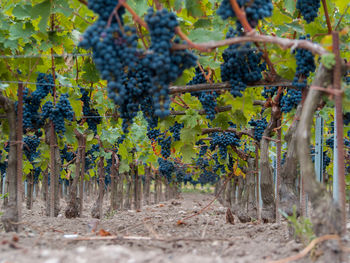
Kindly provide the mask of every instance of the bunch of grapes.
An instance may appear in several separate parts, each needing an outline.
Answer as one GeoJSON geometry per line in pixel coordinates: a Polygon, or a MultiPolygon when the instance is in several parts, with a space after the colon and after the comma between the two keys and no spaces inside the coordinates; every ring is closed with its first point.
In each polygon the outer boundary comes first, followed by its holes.
{"type": "Polygon", "coordinates": [[[34,184],[38,184],[40,175],[42,173],[42,169],[39,167],[35,167],[33,172],[34,176],[34,184]]]}
{"type": "Polygon", "coordinates": [[[52,90],[54,85],[53,76],[50,74],[39,73],[37,78],[36,85],[36,90],[29,94],[29,91],[26,87],[23,92],[23,129],[25,134],[29,128],[31,130],[33,129],[37,129],[43,126],[44,122],[40,117],[39,110],[41,102],[52,90]]]}
{"type": "MultiPolygon", "coordinates": [[[[142,50],[137,48],[138,38],[135,28],[124,26],[123,29],[119,28],[119,24],[115,22],[107,26],[107,13],[112,11],[111,2],[94,1],[90,6],[95,12],[100,13],[100,18],[91,26],[87,30],[84,34],[84,39],[80,42],[80,46],[86,49],[92,48],[93,54],[93,58],[97,68],[100,71],[102,79],[108,80],[108,95],[119,107],[119,111],[120,115],[123,120],[123,129],[126,133],[129,127],[140,108],[145,111],[145,116],[148,121],[152,122],[152,128],[158,126],[153,123],[159,120],[153,116],[164,117],[170,114],[169,108],[170,104],[169,95],[169,84],[180,76],[185,69],[194,66],[196,62],[196,57],[191,53],[187,51],[171,51],[171,42],[175,34],[175,28],[178,24],[176,15],[164,9],[160,11],[155,12],[151,9],[147,14],[145,19],[149,28],[152,42],[149,53],[145,54],[142,50]],[[147,106],[152,106],[152,110],[147,109],[147,106]],[[143,108],[142,105],[148,105],[143,108]]],[[[119,14],[120,17],[123,13],[124,9],[119,14]]],[[[181,43],[178,39],[174,43],[181,43]]],[[[114,0],[114,4],[119,2],[114,0]]]]}
{"type": "Polygon", "coordinates": [[[171,150],[170,152],[171,146],[172,141],[170,136],[167,137],[164,133],[164,135],[158,138],[158,143],[160,144],[161,148],[161,154],[166,160],[171,154],[171,150]]]}
{"type": "Polygon", "coordinates": [[[205,144],[203,140],[199,140],[199,141],[195,143],[197,144],[195,145],[200,146],[200,150],[199,155],[201,157],[205,155],[208,149],[208,145],[205,144]]]}
{"type": "Polygon", "coordinates": [[[196,184],[199,183],[202,187],[207,184],[211,184],[212,185],[216,183],[218,181],[219,177],[217,174],[211,171],[207,171],[207,170],[200,174],[200,175],[196,182],[192,182],[192,184],[196,184]]]}
{"type": "Polygon", "coordinates": [[[148,126],[148,130],[147,135],[150,140],[156,140],[161,134],[160,130],[158,129],[150,129],[148,126]]]}
{"type": "Polygon", "coordinates": [[[85,31],[83,40],[78,44],[83,48],[87,49],[91,48],[93,52],[93,59],[97,68],[101,74],[102,79],[108,80],[107,88],[109,98],[113,100],[119,107],[119,112],[124,121],[123,127],[126,132],[128,124],[132,123],[133,118],[137,115],[140,103],[148,93],[147,88],[151,88],[151,79],[145,80],[144,76],[148,77],[147,69],[142,66],[141,57],[141,51],[137,49],[137,40],[136,29],[125,26],[122,31],[117,23],[112,23],[108,28],[107,21],[100,18],[91,26],[85,31]]]}
{"type": "MultiPolygon", "coordinates": [[[[297,65],[295,76],[292,83],[295,87],[300,88],[305,88],[307,85],[307,79],[310,75],[310,73],[315,71],[316,67],[314,59],[314,55],[309,51],[301,48],[298,48],[292,52],[296,55],[295,56],[297,65]]],[[[305,36],[300,36],[302,37],[298,38],[302,40],[309,39],[309,35],[305,36]]]]}
{"type": "MultiPolygon", "coordinates": [[[[223,56],[224,63],[221,66],[221,75],[222,81],[228,81],[231,85],[231,94],[235,97],[241,97],[244,90],[245,90],[248,83],[252,83],[258,81],[262,79],[262,73],[266,68],[266,63],[262,61],[262,53],[256,50],[251,48],[251,43],[247,43],[245,44],[236,44],[232,45],[225,49],[222,56],[223,56]]],[[[230,38],[239,35],[239,34],[231,28],[227,34],[225,38],[230,38]]]]}
{"type": "Polygon", "coordinates": [[[101,123],[100,115],[97,110],[90,107],[91,99],[90,99],[88,91],[86,89],[80,88],[81,93],[82,95],[81,100],[83,103],[83,111],[84,117],[87,117],[86,120],[87,123],[90,130],[91,129],[96,135],[97,133],[97,125],[101,123]]]}
{"type": "MultiPolygon", "coordinates": [[[[88,3],[88,8],[98,14],[99,14],[100,19],[107,21],[112,14],[113,11],[118,4],[118,0],[89,0],[88,3]]],[[[122,16],[125,12],[125,8],[121,6],[118,10],[118,15],[120,20],[122,21],[122,16]]],[[[113,16],[114,21],[115,21],[115,17],[113,16]]]]}
{"type": "Polygon", "coordinates": [[[266,99],[272,98],[277,92],[278,91],[278,87],[264,87],[262,94],[262,96],[266,99]]]}
{"type": "Polygon", "coordinates": [[[33,162],[35,158],[37,158],[38,157],[40,153],[37,149],[40,144],[40,138],[39,138],[35,135],[31,136],[25,136],[23,139],[24,144],[23,149],[25,155],[28,161],[33,162]]]}
{"type": "Polygon", "coordinates": [[[289,112],[301,102],[302,98],[302,91],[299,89],[288,89],[287,94],[282,97],[280,102],[281,110],[282,112],[287,113],[289,112]]]}
{"type": "Polygon", "coordinates": [[[167,179],[169,183],[172,179],[172,175],[175,171],[175,167],[173,163],[170,161],[162,158],[158,158],[159,170],[160,174],[163,176],[167,178],[167,179]]]}
{"type": "MultiPolygon", "coordinates": [[[[212,120],[215,118],[217,102],[217,98],[218,96],[216,92],[192,92],[191,95],[197,97],[201,103],[202,106],[206,114],[207,119],[212,120]]],[[[198,66],[195,71],[195,75],[192,80],[187,83],[187,85],[191,85],[202,84],[207,83],[207,82],[201,70],[200,70],[198,66]]]]}
{"type": "Polygon", "coordinates": [[[212,155],[212,159],[214,159],[215,163],[214,167],[213,168],[213,172],[217,174],[219,170],[222,174],[224,174],[226,173],[226,170],[225,165],[220,163],[219,161],[218,154],[216,153],[212,155]]]}
{"type": "Polygon", "coordinates": [[[208,159],[202,157],[198,157],[200,158],[196,159],[196,163],[195,163],[197,167],[204,171],[204,169],[205,171],[208,166],[209,168],[209,163],[208,159]]]}
{"type": "Polygon", "coordinates": [[[309,23],[315,20],[315,19],[318,15],[318,11],[320,7],[320,0],[297,0],[296,8],[298,9],[303,17],[307,23],[309,23]]]}
{"type": "MultiPolygon", "coordinates": [[[[345,74],[344,75],[344,80],[346,83],[346,85],[350,85],[350,70],[347,70],[345,74]]],[[[347,59],[346,61],[345,59],[345,63],[348,63],[347,59]]]]}
{"type": "Polygon", "coordinates": [[[8,161],[1,162],[1,161],[3,157],[2,154],[3,156],[3,152],[1,149],[0,154],[0,175],[4,175],[6,172],[8,163],[6,162],[8,161]]]}
{"type": "Polygon", "coordinates": [[[216,92],[202,92],[202,93],[199,98],[199,100],[201,103],[205,112],[206,112],[206,118],[210,120],[214,120],[216,112],[217,101],[217,97],[218,97],[216,92]]]}
{"type": "Polygon", "coordinates": [[[169,129],[170,132],[174,134],[173,135],[174,141],[180,141],[180,139],[181,129],[184,128],[184,124],[182,122],[181,124],[176,121],[174,125],[171,127],[169,129]]]}
{"type": "MultiPolygon", "coordinates": [[[[151,38],[151,44],[150,49],[151,53],[147,55],[144,61],[144,66],[148,66],[152,74],[153,85],[150,91],[153,95],[155,114],[160,117],[164,117],[170,114],[169,107],[170,103],[169,96],[169,84],[177,79],[182,74],[185,69],[195,66],[197,58],[193,54],[186,50],[171,51],[172,46],[171,41],[175,36],[175,29],[179,24],[175,14],[164,9],[154,12],[152,7],[144,17],[149,29],[151,38]]],[[[174,43],[180,43],[180,39],[175,39],[174,43]]]]}
{"type": "MultiPolygon", "coordinates": [[[[266,17],[270,17],[272,15],[273,5],[271,0],[253,0],[255,1],[247,0],[237,0],[239,7],[245,11],[249,24],[253,27],[257,27],[258,21],[266,17]]],[[[217,12],[220,17],[224,20],[230,17],[236,17],[236,15],[229,0],[223,0],[217,12]]],[[[241,25],[237,19],[237,28],[241,28],[241,25]]]]}
{"type": "MultiPolygon", "coordinates": [[[[344,125],[349,125],[350,123],[350,112],[347,112],[343,114],[343,119],[344,125]]],[[[333,125],[334,127],[334,123],[333,121],[333,125]]]]}
{"type": "MultiPolygon", "coordinates": [[[[196,67],[195,70],[195,75],[192,79],[192,80],[187,83],[187,85],[192,85],[203,84],[207,83],[207,81],[205,77],[199,67],[196,67]]],[[[191,94],[191,95],[195,96],[198,94],[192,93],[191,94]]],[[[202,92],[198,92],[196,93],[200,93],[202,92]]]]}
{"type": "Polygon", "coordinates": [[[61,161],[63,165],[65,159],[66,162],[70,162],[74,159],[75,155],[73,152],[68,151],[68,146],[65,144],[63,149],[60,150],[61,161]]]}
{"type": "Polygon", "coordinates": [[[323,171],[326,171],[326,169],[329,165],[331,161],[330,157],[327,155],[327,152],[329,151],[324,151],[323,154],[323,171]]]}
{"type": "Polygon", "coordinates": [[[66,129],[65,128],[65,119],[70,120],[68,121],[73,121],[74,113],[68,98],[69,95],[66,93],[61,95],[59,101],[54,108],[52,102],[46,102],[43,107],[42,110],[42,117],[43,119],[48,118],[53,122],[56,133],[60,134],[64,134],[66,129]]]}
{"type": "Polygon", "coordinates": [[[334,148],[334,136],[332,136],[326,140],[326,145],[333,150],[334,148]]]}
{"type": "Polygon", "coordinates": [[[262,139],[264,131],[266,128],[268,124],[266,120],[266,118],[261,118],[263,119],[257,120],[252,119],[247,123],[250,125],[254,127],[254,138],[258,141],[260,142],[261,138],[262,139]]]}
{"type": "Polygon", "coordinates": [[[143,116],[144,116],[148,124],[148,128],[151,129],[153,129],[157,127],[158,125],[159,117],[155,115],[155,111],[153,101],[151,96],[149,96],[145,98],[143,102],[140,106],[142,113],[143,111],[143,116]]]}
{"type": "Polygon", "coordinates": [[[94,154],[95,153],[100,151],[100,147],[99,144],[94,144],[91,149],[86,152],[85,157],[85,172],[86,172],[92,168],[94,168],[94,165],[97,158],[94,154]]]}
{"type": "Polygon", "coordinates": [[[285,165],[284,164],[286,160],[287,153],[285,152],[284,152],[281,159],[281,165],[285,165]]]}
{"type": "Polygon", "coordinates": [[[185,166],[176,165],[175,168],[176,182],[180,183],[183,182],[186,175],[186,171],[184,167],[185,166]]]}
{"type": "Polygon", "coordinates": [[[212,137],[212,141],[211,139],[210,144],[209,150],[213,151],[217,148],[215,147],[218,146],[221,159],[226,159],[227,155],[227,147],[229,146],[236,147],[240,147],[240,140],[234,132],[226,132],[224,133],[213,133],[211,137],[212,137]]]}

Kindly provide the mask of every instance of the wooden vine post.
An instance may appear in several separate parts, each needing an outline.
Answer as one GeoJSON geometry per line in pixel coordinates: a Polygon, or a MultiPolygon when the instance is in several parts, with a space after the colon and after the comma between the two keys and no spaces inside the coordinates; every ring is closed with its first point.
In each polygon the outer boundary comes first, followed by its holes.
{"type": "Polygon", "coordinates": [[[79,210],[80,217],[82,217],[83,207],[84,191],[84,187],[85,169],[85,164],[86,146],[86,136],[84,133],[82,140],[82,145],[80,146],[81,150],[80,156],[81,160],[80,178],[79,191],[79,198],[80,206],[79,204],[80,212],[79,210]]]}
{"type": "MultiPolygon", "coordinates": [[[[343,233],[347,232],[346,231],[346,196],[345,189],[346,185],[345,180],[345,174],[344,151],[344,141],[343,122],[342,101],[342,97],[341,93],[336,93],[335,98],[336,124],[336,138],[337,150],[337,164],[339,192],[339,199],[335,201],[339,203],[341,209],[342,221],[342,225],[343,233]]],[[[333,76],[333,89],[341,91],[342,64],[339,47],[340,46],[339,39],[339,32],[332,32],[333,44],[333,54],[334,52],[336,62],[334,67],[333,76]]]]}
{"type": "Polygon", "coordinates": [[[277,148],[277,163],[276,182],[276,222],[279,223],[281,222],[281,219],[279,211],[280,197],[280,193],[281,173],[281,164],[282,138],[282,134],[281,119],[277,122],[277,126],[279,127],[277,131],[277,144],[276,142],[277,148]]]}
{"type": "MultiPolygon", "coordinates": [[[[17,206],[18,220],[20,223],[22,216],[22,208],[21,210],[22,205],[23,185],[22,186],[23,168],[23,143],[22,145],[23,137],[23,85],[21,81],[18,85],[18,89],[17,122],[17,175],[17,206]]],[[[16,231],[20,231],[20,225],[19,224],[16,231]]]]}
{"type": "MultiPolygon", "coordinates": [[[[58,178],[56,178],[56,158],[55,154],[57,145],[56,138],[53,121],[51,119],[50,124],[50,179],[50,195],[49,216],[51,217],[55,217],[55,206],[56,200],[54,199],[58,198],[58,178]]],[[[54,51],[52,47],[51,50],[51,65],[53,80],[53,94],[52,92],[53,100],[53,106],[55,106],[56,102],[56,84],[55,86],[56,78],[55,70],[54,51]]],[[[55,25],[55,15],[51,13],[51,30],[54,31],[55,25]]]]}

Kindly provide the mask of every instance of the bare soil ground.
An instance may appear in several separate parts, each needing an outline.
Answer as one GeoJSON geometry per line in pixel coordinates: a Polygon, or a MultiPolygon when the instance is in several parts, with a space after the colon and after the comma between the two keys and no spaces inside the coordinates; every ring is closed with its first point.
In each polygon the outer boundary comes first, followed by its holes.
{"type": "MultiPolygon", "coordinates": [[[[172,200],[155,205],[146,206],[140,211],[121,211],[114,214],[106,214],[102,220],[96,220],[89,217],[93,200],[85,203],[83,218],[67,219],[60,214],[58,218],[49,218],[45,216],[45,208],[43,202],[35,201],[33,210],[29,211],[24,208],[23,223],[24,230],[20,234],[0,232],[0,263],[56,263],[75,262],[79,263],[150,262],[189,262],[193,263],[220,262],[235,262],[240,263],[265,262],[290,256],[298,253],[304,246],[290,238],[287,229],[287,223],[278,224],[240,224],[236,218],[235,226],[226,222],[226,209],[216,202],[207,210],[201,214],[186,221],[187,224],[177,225],[177,221],[199,210],[212,200],[213,195],[185,193],[179,200],[172,200]],[[120,238],[112,240],[92,240],[76,241],[71,237],[86,238],[96,238],[101,229],[120,238]],[[150,240],[141,240],[145,238],[153,238],[150,240]]],[[[309,258],[303,258],[300,262],[311,262],[309,258]]],[[[108,204],[106,203],[103,211],[107,210],[108,204]]],[[[63,209],[66,203],[61,202],[63,209]]]]}

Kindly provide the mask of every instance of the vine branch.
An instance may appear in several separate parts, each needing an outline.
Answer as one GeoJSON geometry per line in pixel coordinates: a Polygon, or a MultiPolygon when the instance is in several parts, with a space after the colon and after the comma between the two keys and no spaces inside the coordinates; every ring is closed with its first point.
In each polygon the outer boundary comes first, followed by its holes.
{"type": "MultiPolygon", "coordinates": [[[[305,49],[310,51],[314,54],[322,55],[330,53],[321,46],[308,40],[292,39],[283,38],[275,36],[271,36],[255,34],[254,35],[250,35],[238,37],[230,38],[224,40],[216,41],[212,41],[205,43],[196,44],[207,49],[211,51],[212,50],[219,47],[248,42],[252,42],[271,43],[279,45],[283,49],[290,49],[295,50],[293,49],[300,48],[305,49]]],[[[176,44],[171,48],[174,50],[181,50],[185,49],[192,48],[190,45],[182,44],[176,44]]]]}
{"type": "Polygon", "coordinates": [[[331,34],[333,30],[332,31],[332,27],[329,16],[328,11],[326,0],[322,0],[322,4],[324,9],[325,16],[328,30],[328,34],[331,34]]]}
{"type": "Polygon", "coordinates": [[[240,8],[236,0],[230,0],[231,5],[235,13],[237,18],[240,22],[242,25],[244,29],[247,33],[253,32],[253,34],[255,33],[254,29],[251,27],[246,17],[246,15],[244,11],[240,8]]]}

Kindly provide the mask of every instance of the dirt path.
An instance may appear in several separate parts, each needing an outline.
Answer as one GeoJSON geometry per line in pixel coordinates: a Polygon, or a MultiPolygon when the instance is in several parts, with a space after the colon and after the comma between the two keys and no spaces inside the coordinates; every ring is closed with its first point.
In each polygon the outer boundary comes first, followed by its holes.
{"type": "Polygon", "coordinates": [[[90,208],[88,204],[81,219],[67,219],[62,216],[53,219],[45,217],[43,203],[35,202],[33,211],[29,211],[24,208],[24,231],[17,236],[13,233],[0,232],[0,263],[36,263],[40,262],[49,263],[56,263],[75,262],[79,263],[148,262],[201,262],[235,262],[239,263],[262,262],[267,262],[272,259],[277,259],[296,254],[303,246],[289,239],[286,225],[268,224],[258,225],[237,223],[233,225],[226,223],[225,210],[217,201],[204,213],[188,220],[186,225],[176,226],[178,220],[199,210],[211,200],[212,196],[201,194],[183,194],[181,200],[173,200],[156,205],[146,206],[139,212],[131,210],[119,212],[113,215],[106,215],[104,219],[98,220],[91,219],[89,215],[90,208]],[[95,227],[97,231],[101,229],[119,237],[149,237],[159,240],[141,240],[73,241],[66,235],[76,235],[80,237],[96,237],[96,234],[91,232],[95,227]],[[18,243],[12,240],[18,238],[18,243]]]}

